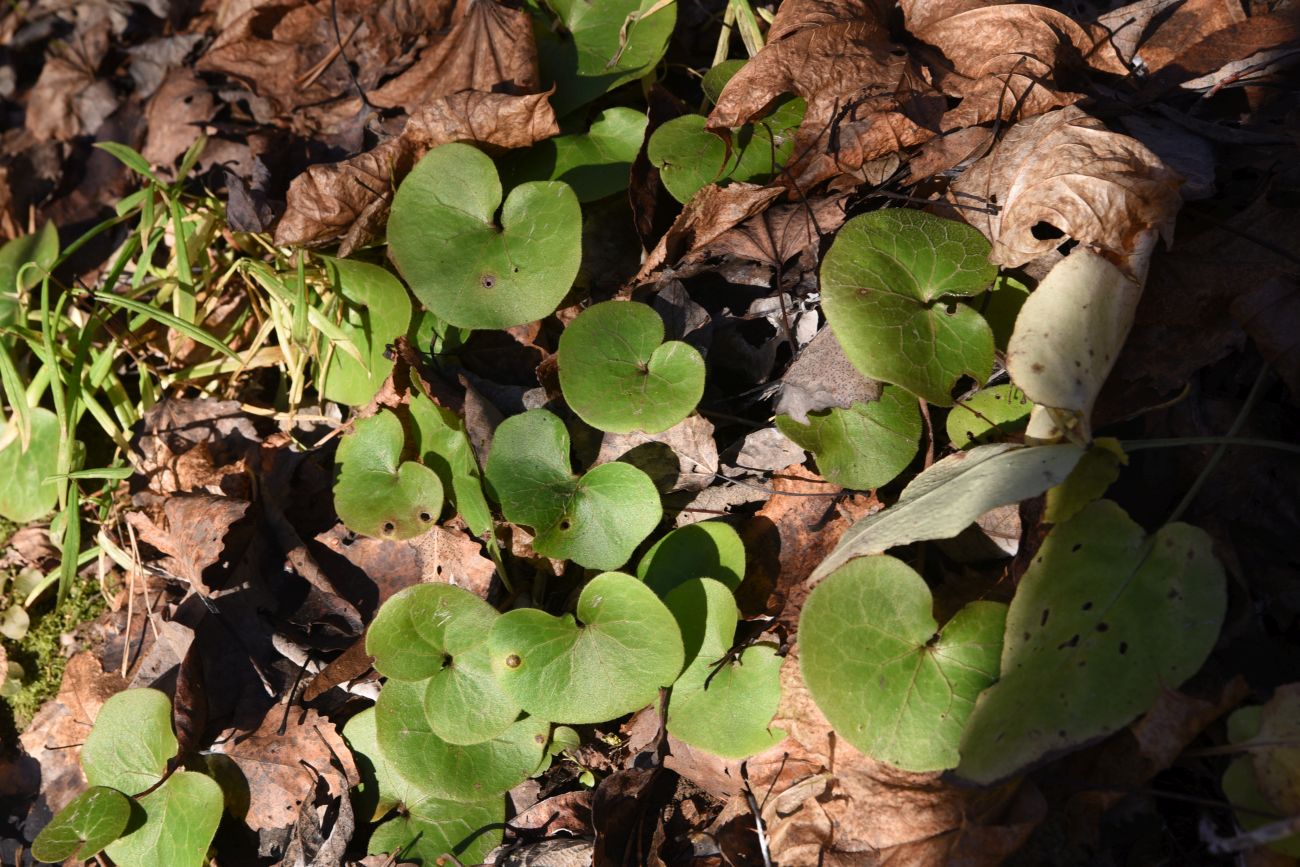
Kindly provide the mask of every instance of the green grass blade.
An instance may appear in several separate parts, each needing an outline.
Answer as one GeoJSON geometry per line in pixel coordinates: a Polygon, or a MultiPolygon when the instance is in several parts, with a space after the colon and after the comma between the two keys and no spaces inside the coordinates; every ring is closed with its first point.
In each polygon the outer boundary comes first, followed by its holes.
{"type": "Polygon", "coordinates": [[[239,360],[239,355],[219,340],[198,327],[175,316],[144,303],[117,295],[96,293],[93,297],[96,301],[124,308],[180,332],[191,339],[222,353],[233,359],[239,360]]]}

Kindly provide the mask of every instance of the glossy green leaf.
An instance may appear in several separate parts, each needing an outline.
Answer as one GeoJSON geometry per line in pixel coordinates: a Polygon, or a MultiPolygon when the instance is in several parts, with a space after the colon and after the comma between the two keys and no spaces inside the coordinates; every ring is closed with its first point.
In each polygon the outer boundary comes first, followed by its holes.
{"type": "Polygon", "coordinates": [[[516,156],[508,157],[503,172],[514,183],[538,180],[562,181],[572,187],[580,202],[591,202],[627,189],[631,167],[643,141],[647,122],[646,113],[624,107],[614,107],[602,111],[585,131],[556,137],[539,143],[516,156]]]}
{"type": "Polygon", "coordinates": [[[788,438],[814,455],[818,470],[826,480],[847,488],[873,489],[892,481],[909,465],[917,453],[921,432],[921,417],[916,398],[904,390],[893,386],[885,386],[878,401],[854,404],[850,409],[835,408],[808,413],[809,425],[802,425],[789,416],[777,416],[776,427],[788,438]]]}
{"type": "Polygon", "coordinates": [[[610,572],[596,577],[585,586],[577,602],[576,615],[556,617],[537,609],[517,609],[502,615],[494,624],[489,639],[493,670],[504,689],[529,713],[558,722],[577,724],[607,721],[654,702],[660,687],[670,686],[681,671],[684,659],[681,635],[671,613],[649,587],[630,575],[610,572]]]}
{"type": "Polygon", "coordinates": [[[22,449],[22,443],[17,431],[6,429],[4,436],[8,441],[0,450],[0,515],[17,524],[25,524],[46,516],[58,503],[58,484],[55,480],[44,481],[58,472],[58,452],[62,435],[57,416],[48,410],[38,407],[30,410],[31,440],[25,453],[22,449]]]}
{"type": "Polygon", "coordinates": [[[747,61],[742,59],[729,59],[720,62],[706,72],[701,82],[701,87],[707,100],[711,104],[717,104],[723,89],[733,76],[744,66],[747,61]]]}
{"type": "Polygon", "coordinates": [[[636,575],[662,598],[680,584],[699,578],[712,578],[734,591],[740,584],[745,574],[746,560],[744,545],[738,533],[728,524],[718,521],[703,521],[674,529],[655,543],[643,556],[637,567],[636,575]]]}
{"type": "Polygon", "coordinates": [[[162,778],[168,763],[176,755],[179,745],[172,728],[172,706],[167,695],[155,689],[128,689],[110,697],[103,705],[82,748],[81,762],[90,786],[104,786],[132,795],[147,790],[162,778]]]}
{"type": "Polygon", "coordinates": [[[900,385],[933,404],[947,406],[953,403],[950,393],[958,378],[966,374],[981,383],[988,379],[993,363],[993,338],[989,326],[975,310],[955,299],[979,293],[988,286],[997,271],[988,261],[989,243],[974,227],[918,211],[897,209],[872,212],[854,218],[843,224],[821,268],[823,310],[848,359],[867,377],[900,385]]]}
{"type": "Polygon", "coordinates": [[[98,786],[89,788],[77,796],[53,818],[33,841],[31,854],[38,860],[49,863],[60,863],[73,858],[79,861],[87,861],[126,832],[132,811],[132,802],[127,796],[112,788],[98,786]]]}
{"type": "Polygon", "coordinates": [[[576,196],[566,184],[550,181],[525,183],[513,189],[502,204],[502,187],[491,158],[470,145],[452,142],[430,150],[403,181],[393,200],[388,232],[390,255],[415,295],[431,312],[449,323],[466,328],[501,329],[538,320],[552,313],[573,284],[581,259],[581,211],[576,196]]]}
{"type": "Polygon", "coordinates": [[[1226,606],[1224,570],[1212,553],[1209,535],[1186,524],[1168,524],[1149,536],[1112,501],[1096,501],[1050,532],[1021,581],[1008,613],[1000,681],[979,698],[961,745],[959,776],[981,784],[1003,779],[1058,751],[1073,748],[1121,729],[1155,702],[1163,690],[1177,688],[1201,666],[1218,638],[1226,606]]]}
{"type": "Polygon", "coordinates": [[[461,802],[481,802],[503,793],[530,776],[542,760],[548,740],[549,723],[536,717],[529,717],[513,724],[498,737],[475,744],[452,744],[435,735],[426,715],[424,698],[428,685],[425,681],[410,682],[393,680],[386,683],[376,704],[376,741],[385,765],[410,788],[430,797],[461,802]]]}
{"type": "Polygon", "coordinates": [[[863,518],[845,532],[835,548],[810,576],[809,582],[819,581],[853,558],[878,553],[910,542],[954,537],[988,510],[1033,497],[1066,478],[1085,451],[1072,444],[1030,447],[1000,443],[974,447],[942,459],[913,479],[893,506],[863,518]]]}
{"type": "Polygon", "coordinates": [[[420,462],[434,471],[451,497],[454,507],[474,535],[481,536],[492,528],[492,514],[484,493],[481,472],[467,434],[464,421],[455,412],[437,405],[424,393],[415,390],[411,395],[409,406],[420,462]]]}
{"type": "Polygon", "coordinates": [[[323,359],[328,353],[328,363],[322,372],[322,394],[326,399],[350,406],[360,406],[370,402],[393,368],[393,362],[385,357],[386,348],[398,337],[406,334],[411,320],[411,300],[403,284],[387,269],[360,261],[325,257],[324,261],[332,272],[337,289],[344,300],[342,320],[338,323],[341,330],[353,343],[364,363],[336,347],[329,351],[327,342],[323,342],[320,350],[323,359]]]}
{"type": "Polygon", "coordinates": [[[799,620],[800,667],[812,697],[839,734],[867,755],[911,771],[937,771],[957,766],[960,735],[977,696],[997,678],[1006,606],[999,603],[976,602],[966,605],[940,630],[933,614],[933,599],[924,579],[906,564],[887,555],[855,559],[832,574],[809,594],[799,620]]]}
{"type": "Polygon", "coordinates": [[[179,771],[167,779],[159,788],[140,798],[137,802],[145,814],[144,824],[107,846],[106,851],[116,864],[134,867],[202,867],[207,861],[207,853],[217,829],[223,809],[222,791],[216,782],[200,773],[179,771]]]}
{"type": "Polygon", "coordinates": [[[569,469],[569,435],[562,422],[547,410],[536,409],[507,419],[496,430],[485,472],[508,520],[534,529],[533,549],[544,556],[571,560],[589,568],[610,569],[623,565],[659,522],[663,513],[658,493],[649,477],[641,470],[622,462],[603,463],[578,478],[569,469]]]}
{"type": "Polygon", "coordinates": [[[1119,441],[1113,438],[1103,437],[1094,440],[1066,479],[1060,484],[1047,491],[1044,518],[1046,522],[1054,524],[1062,523],[1070,519],[1088,504],[1102,497],[1110,486],[1118,479],[1121,465],[1127,465],[1128,459],[1119,441]]]}
{"type": "Polygon", "coordinates": [[[339,517],[350,530],[363,535],[401,540],[414,537],[428,530],[438,518],[443,504],[443,486],[437,474],[426,466],[410,461],[401,461],[405,438],[401,422],[390,410],[381,410],[377,415],[355,421],[351,431],[342,437],[336,455],[337,478],[334,489],[335,507],[339,517]]]}
{"type": "Polygon", "coordinates": [[[687,654],[687,667],[674,684],[668,706],[667,729],[672,735],[696,748],[728,758],[746,758],[778,743],[785,737],[785,731],[769,727],[780,703],[780,670],[784,660],[771,645],[754,645],[745,649],[738,661],[716,666],[732,647],[739,614],[731,589],[710,578],[695,578],[677,585],[664,599],[681,629],[687,654]]]}
{"type": "Polygon", "coordinates": [[[947,434],[953,448],[965,448],[973,444],[1006,439],[1011,435],[1022,432],[1027,424],[1032,405],[1027,396],[1012,384],[1004,384],[982,389],[969,397],[957,402],[947,416],[946,425],[947,434]]]}
{"type": "Polygon", "coordinates": [[[683,420],[692,412],[703,394],[705,371],[704,359],[695,348],[681,341],[664,341],[664,324],[658,313],[646,304],[610,300],[587,308],[572,321],[560,337],[557,356],[560,384],[567,403],[585,422],[605,432],[626,433],[636,430],[658,434],[683,420]]]}
{"type": "Polygon", "coordinates": [[[564,26],[558,29],[546,21],[538,21],[534,29],[543,81],[556,85],[556,92],[550,99],[556,115],[561,117],[615,87],[641,77],[650,71],[662,58],[676,21],[676,3],[655,9],[658,0],[546,0],[564,26]]]}

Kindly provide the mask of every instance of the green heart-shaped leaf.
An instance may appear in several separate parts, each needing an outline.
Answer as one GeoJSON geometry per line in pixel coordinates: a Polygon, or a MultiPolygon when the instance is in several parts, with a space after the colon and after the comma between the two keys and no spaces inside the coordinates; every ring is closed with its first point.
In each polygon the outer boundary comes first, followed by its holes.
{"type": "Polygon", "coordinates": [[[630,170],[643,141],[647,122],[646,114],[627,107],[615,107],[604,110],[584,132],[559,136],[539,143],[516,156],[506,158],[502,174],[515,184],[526,181],[543,180],[561,181],[572,187],[580,203],[594,201],[625,190],[628,186],[630,170]]]}
{"type": "Polygon", "coordinates": [[[989,242],[972,226],[912,210],[885,210],[858,216],[843,224],[821,268],[823,310],[847,357],[865,376],[899,385],[934,404],[948,407],[953,401],[949,392],[962,374],[984,383],[992,370],[993,340],[990,328],[977,311],[951,297],[973,295],[987,288],[997,271],[988,261],[989,242]]]}
{"type": "Polygon", "coordinates": [[[643,556],[636,570],[636,575],[662,598],[679,585],[696,578],[710,578],[720,582],[733,592],[740,584],[746,569],[745,550],[740,536],[730,525],[717,521],[705,521],[674,529],[652,546],[643,556]]]}
{"type": "Polygon", "coordinates": [[[425,695],[429,685],[427,681],[414,682],[391,680],[384,685],[376,705],[376,737],[379,751],[387,767],[413,789],[431,797],[462,802],[480,802],[505,792],[531,775],[542,760],[548,740],[549,723],[537,717],[528,717],[513,724],[498,737],[475,744],[452,744],[434,734],[425,710],[425,695]]]}
{"type": "Polygon", "coordinates": [[[700,115],[686,115],[669,120],[654,131],[647,146],[647,157],[658,170],[664,186],[680,202],[686,203],[704,186],[725,181],[762,182],[774,176],[789,159],[794,147],[795,134],[807,107],[801,98],[785,99],[769,117],[733,132],[730,149],[722,138],[706,130],[707,119],[700,115]]]}
{"type": "Polygon", "coordinates": [[[1184,524],[1167,524],[1150,537],[1114,502],[1099,500],[1082,509],[1073,519],[1052,529],[1022,579],[1008,613],[999,681],[980,697],[961,744],[960,777],[986,784],[1006,777],[1059,750],[1069,749],[1119,730],[1152,705],[1164,690],[1177,688],[1201,666],[1218,638],[1226,603],[1224,571],[1212,553],[1212,541],[1203,530],[1184,524]]]}
{"type": "Polygon", "coordinates": [[[560,337],[557,356],[560,384],[567,403],[584,421],[603,431],[622,434],[637,430],[658,434],[683,420],[693,411],[703,393],[705,370],[704,360],[696,349],[681,341],[664,342],[664,322],[650,306],[633,302],[607,301],[588,308],[572,321],[560,337]]]}
{"type": "Polygon", "coordinates": [[[445,491],[449,491],[456,510],[474,535],[481,536],[492,528],[492,514],[483,491],[480,469],[468,437],[463,420],[452,411],[437,405],[423,391],[413,391],[410,397],[409,407],[421,463],[437,473],[445,491]]]}
{"type": "Polygon", "coordinates": [[[131,817],[132,803],[128,797],[113,788],[97,786],[88,789],[77,796],[49,822],[32,843],[32,855],[42,862],[60,863],[72,858],[81,861],[88,861],[125,832],[131,817]]]}
{"type": "Polygon", "coordinates": [[[1027,424],[1032,404],[1022,391],[1010,383],[978,390],[974,395],[957,403],[947,416],[946,428],[951,444],[956,448],[965,448],[973,444],[1000,439],[1006,439],[1010,435],[1022,432],[1027,424]]]}
{"type": "Polygon", "coordinates": [[[543,81],[555,84],[556,90],[550,99],[557,116],[561,117],[621,84],[643,77],[662,59],[676,21],[676,3],[663,4],[655,0],[546,0],[563,23],[563,32],[548,21],[538,21],[534,27],[543,81]]]}
{"type": "Polygon", "coordinates": [[[711,105],[715,105],[718,101],[724,88],[730,80],[748,61],[743,59],[732,59],[719,62],[705,73],[700,83],[705,97],[711,105]]]}
{"type": "Polygon", "coordinates": [[[130,795],[145,791],[162,779],[169,761],[176,755],[179,745],[173,730],[171,701],[166,694],[154,689],[128,689],[111,697],[104,703],[82,748],[81,762],[90,786],[106,786],[130,795]]]}
{"type": "Polygon", "coordinates": [[[335,507],[340,519],[351,530],[362,535],[400,540],[414,537],[428,530],[439,516],[443,503],[443,486],[437,474],[426,466],[410,461],[401,461],[405,438],[401,422],[390,410],[382,410],[376,415],[356,421],[351,432],[342,437],[335,459],[338,474],[334,489],[335,507]]]}
{"type": "Polygon", "coordinates": [[[389,768],[378,748],[374,708],[368,708],[350,719],[343,731],[363,779],[360,803],[369,808],[363,818],[381,818],[399,804],[404,808],[402,814],[380,825],[370,837],[369,854],[385,854],[404,849],[405,859],[433,865],[442,854],[451,852],[468,862],[480,862],[500,842],[506,804],[500,795],[478,802],[458,802],[436,798],[411,785],[389,768]]]}
{"type": "Polygon", "coordinates": [[[137,801],[145,816],[144,823],[105,848],[115,863],[135,867],[202,867],[207,861],[208,849],[215,835],[223,810],[223,795],[219,785],[204,774],[178,770],[156,789],[137,801]]]}
{"type": "Polygon", "coordinates": [[[812,697],[840,736],[869,756],[910,771],[936,771],[956,766],[963,727],[980,692],[997,678],[1006,606],[999,603],[973,602],[962,609],[939,631],[932,612],[933,598],[923,578],[903,562],[885,555],[856,559],[836,571],[811,592],[802,610],[798,632],[801,669],[812,697]]]}
{"type": "Polygon", "coordinates": [[[385,268],[359,261],[324,257],[338,291],[344,300],[342,321],[338,323],[340,330],[350,339],[364,361],[360,362],[347,353],[323,343],[321,348],[322,358],[329,358],[323,369],[321,393],[328,400],[351,406],[361,406],[371,400],[393,368],[393,362],[385,357],[387,347],[395,338],[406,334],[411,320],[411,303],[406,289],[396,277],[385,268]]]}
{"type": "Polygon", "coordinates": [[[672,614],[650,589],[630,575],[608,572],[596,577],[584,587],[575,609],[580,626],[571,614],[559,618],[537,609],[516,609],[500,616],[489,635],[493,670],[504,689],[528,712],[560,723],[591,723],[607,721],[654,702],[660,688],[670,685],[681,671],[684,657],[681,635],[672,614]]]}
{"type": "Polygon", "coordinates": [[[578,477],[569,470],[569,434],[557,416],[539,408],[504,420],[495,433],[485,473],[509,521],[534,528],[533,548],[541,555],[558,559],[569,559],[589,568],[612,569],[623,565],[662,518],[662,506],[655,485],[643,471],[619,461],[603,464],[578,477]]]}
{"type": "Polygon", "coordinates": [[[538,320],[552,313],[571,287],[581,261],[581,211],[576,196],[566,184],[551,181],[524,183],[512,190],[502,206],[502,187],[492,159],[470,145],[452,142],[430,150],[407,176],[394,197],[388,229],[389,254],[419,300],[434,314],[453,325],[477,329],[501,329],[538,320]],[[501,225],[496,224],[497,208],[501,209],[501,225]]]}
{"type": "Polygon", "coordinates": [[[916,399],[904,390],[886,385],[877,401],[855,404],[849,409],[836,408],[808,413],[809,425],[802,425],[789,416],[777,416],[776,423],[778,430],[802,448],[813,453],[819,471],[826,480],[847,488],[872,489],[891,482],[909,465],[916,454],[921,433],[921,418],[916,399]]]}
{"type": "Polygon", "coordinates": [[[0,325],[10,325],[15,323],[15,317],[19,309],[17,295],[36,286],[58,257],[59,249],[59,240],[57,228],[53,222],[47,222],[41,229],[34,233],[17,237],[0,246],[0,325]],[[30,263],[35,267],[26,267],[30,263]]]}
{"type": "Polygon", "coordinates": [[[769,727],[781,699],[780,670],[784,660],[771,645],[754,645],[745,649],[738,661],[716,666],[732,647],[739,615],[731,590],[715,580],[697,577],[676,586],[664,599],[681,629],[689,663],[673,686],[668,708],[667,731],[692,746],[727,758],[741,758],[756,754],[782,741],[785,731],[769,727]]]}
{"type": "Polygon", "coordinates": [[[432,731],[448,743],[469,744],[488,740],[504,733],[519,716],[520,707],[508,698],[493,678],[486,644],[487,632],[499,615],[490,605],[462,588],[440,584],[420,584],[397,593],[382,606],[366,635],[366,651],[375,658],[375,669],[393,680],[425,681],[424,707],[432,731]]]}
{"type": "Polygon", "coordinates": [[[56,414],[43,408],[34,408],[29,411],[31,427],[31,440],[25,453],[22,449],[21,440],[16,431],[6,429],[5,438],[13,437],[0,450],[0,515],[17,524],[25,524],[43,517],[54,508],[58,500],[58,482],[44,480],[56,473],[58,468],[58,450],[62,435],[56,414]]]}

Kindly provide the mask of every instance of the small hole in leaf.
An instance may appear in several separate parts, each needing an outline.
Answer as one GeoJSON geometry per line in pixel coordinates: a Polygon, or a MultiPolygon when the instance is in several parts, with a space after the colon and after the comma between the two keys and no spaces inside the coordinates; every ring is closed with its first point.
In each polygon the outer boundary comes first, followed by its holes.
{"type": "Polygon", "coordinates": [[[1090,610],[1093,606],[1093,601],[1086,601],[1082,606],[1082,610],[1086,611],[1090,610]]]}
{"type": "Polygon", "coordinates": [[[1080,636],[1077,633],[1068,640],[1058,645],[1058,650],[1076,647],[1078,645],[1080,636]]]}
{"type": "Polygon", "coordinates": [[[390,521],[383,523],[383,533],[386,535],[390,535],[394,532],[396,528],[394,523],[390,521]]]}
{"type": "Polygon", "coordinates": [[[490,273],[486,273],[480,276],[480,283],[483,288],[487,289],[491,289],[496,285],[497,279],[495,275],[490,273]]]}
{"type": "Polygon", "coordinates": [[[515,669],[519,668],[522,663],[522,659],[516,654],[511,654],[506,658],[505,663],[508,668],[515,669]]]}
{"type": "Polygon", "coordinates": [[[1042,612],[1040,620],[1040,626],[1045,626],[1047,622],[1049,616],[1050,610],[1045,608],[1042,612]]]}
{"type": "Polygon", "coordinates": [[[1071,547],[1071,553],[1078,552],[1083,547],[1082,543],[1077,543],[1071,547]]]}
{"type": "Polygon", "coordinates": [[[1055,226],[1044,221],[1040,221],[1031,228],[1031,233],[1034,238],[1040,240],[1053,240],[1064,237],[1064,232],[1055,226]]]}
{"type": "Polygon", "coordinates": [[[1119,651],[1121,655],[1125,655],[1127,652],[1128,646],[1127,642],[1121,642],[1119,646],[1119,651]]]}
{"type": "Polygon", "coordinates": [[[421,522],[428,523],[432,521],[432,516],[428,511],[423,511],[419,514],[419,518],[421,522]]]}
{"type": "Polygon", "coordinates": [[[1099,622],[1096,626],[1096,631],[1101,632],[1106,632],[1109,628],[1109,624],[1105,622],[1099,622]]]}
{"type": "Polygon", "coordinates": [[[544,744],[547,738],[543,735],[539,734],[534,736],[534,741],[539,744],[544,744]]]}
{"type": "Polygon", "coordinates": [[[571,522],[567,519],[565,519],[560,522],[559,527],[560,531],[567,531],[571,529],[571,522]]]}

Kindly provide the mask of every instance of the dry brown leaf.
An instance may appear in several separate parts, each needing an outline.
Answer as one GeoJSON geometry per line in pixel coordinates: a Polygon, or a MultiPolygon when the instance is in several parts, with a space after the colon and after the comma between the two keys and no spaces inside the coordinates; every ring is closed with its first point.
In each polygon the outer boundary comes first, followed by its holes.
{"type": "Polygon", "coordinates": [[[780,6],[766,46],[729,81],[708,119],[708,128],[722,135],[755,119],[782,93],[794,93],[807,100],[807,110],[797,135],[790,170],[801,189],[838,174],[857,172],[870,161],[932,138],[943,110],[943,100],[928,84],[906,53],[890,42],[879,8],[865,0],[805,0],[780,6]]]}
{"type": "Polygon", "coordinates": [[[432,99],[467,90],[507,94],[535,93],[541,87],[531,15],[522,10],[509,8],[493,0],[457,0],[451,31],[424,53],[412,67],[369,95],[370,102],[381,107],[404,107],[413,114],[432,99]]]}
{"type": "Polygon", "coordinates": [[[167,529],[161,528],[143,512],[129,512],[125,519],[134,527],[140,539],[166,555],[165,568],[173,575],[187,582],[198,592],[205,593],[204,570],[220,561],[229,529],[244,516],[250,505],[247,501],[207,494],[192,494],[176,493],[167,499],[163,507],[167,529]]]}
{"type": "Polygon", "coordinates": [[[828,327],[824,327],[801,351],[782,378],[781,386],[773,406],[774,413],[788,415],[801,424],[809,424],[807,413],[830,408],[849,408],[856,403],[872,402],[880,398],[882,385],[879,381],[866,379],[847,359],[840,344],[828,327]]]}
{"type": "Polygon", "coordinates": [[[245,737],[215,746],[214,750],[229,756],[241,769],[248,784],[250,802],[245,821],[254,831],[284,827],[294,822],[304,801],[312,796],[317,774],[327,780],[332,796],[346,795],[347,786],[356,784],[359,779],[350,751],[332,723],[312,709],[288,708],[275,704],[267,712],[258,729],[245,737]],[[330,769],[333,761],[342,763],[346,782],[330,769]]]}
{"type": "Polygon", "coordinates": [[[1260,352],[1278,372],[1294,397],[1300,400],[1300,291],[1294,279],[1277,277],[1254,285],[1248,283],[1231,304],[1232,315],[1253,339],[1260,352]]]}
{"type": "Polygon", "coordinates": [[[109,47],[109,23],[105,18],[98,25],[82,29],[55,54],[47,58],[36,83],[27,99],[25,125],[38,142],[51,140],[68,141],[78,136],[94,133],[105,119],[118,108],[118,100],[108,81],[99,79],[97,73],[109,47]]]}
{"type": "Polygon", "coordinates": [[[345,255],[379,237],[386,223],[394,190],[420,157],[437,145],[458,141],[508,148],[524,147],[560,132],[546,94],[520,96],[472,91],[463,91],[431,101],[411,116],[401,134],[364,153],[341,162],[313,166],[293,180],[288,191],[286,211],[276,229],[276,244],[318,245],[340,240],[340,255],[345,255]]]}
{"type": "Polygon", "coordinates": [[[592,466],[618,459],[643,469],[664,493],[683,490],[700,491],[712,483],[719,466],[717,446],[713,436],[714,425],[698,414],[693,414],[662,433],[650,435],[638,431],[626,434],[605,433],[592,466]]]}
{"type": "Polygon", "coordinates": [[[1099,62],[1113,61],[1123,69],[1131,69],[1137,56],[1138,48],[1149,25],[1153,19],[1171,7],[1181,8],[1187,4],[1187,0],[1137,0],[1137,1],[1102,14],[1096,19],[1093,30],[1098,42],[1096,56],[1099,62]]]}
{"type": "Polygon", "coordinates": [[[1241,0],[1183,0],[1139,43],[1137,59],[1150,74],[1158,73],[1174,61],[1178,54],[1197,44],[1210,35],[1229,26],[1247,20],[1241,0]]]}
{"type": "Polygon", "coordinates": [[[461,530],[438,526],[415,538],[402,541],[353,536],[340,524],[316,537],[315,541],[344,558],[367,575],[379,587],[376,607],[401,590],[417,583],[451,583],[485,598],[495,572],[495,564],[484,555],[481,543],[461,530]]]}
{"type": "Polygon", "coordinates": [[[1103,123],[1073,106],[1016,123],[993,151],[975,163],[951,188],[949,199],[959,205],[996,203],[996,214],[967,208],[961,215],[993,241],[992,261],[1007,268],[1021,265],[1061,245],[1062,235],[1043,231],[1040,223],[1078,242],[1095,247],[1121,265],[1136,251],[1141,234],[1154,228],[1168,239],[1181,201],[1178,193],[1179,177],[1137,140],[1109,131],[1103,123]]]}
{"type": "Polygon", "coordinates": [[[203,131],[203,125],[211,120],[216,110],[215,100],[207,85],[189,67],[170,70],[144,110],[148,130],[141,153],[151,164],[169,166],[188,149],[203,131]]]}
{"type": "Polygon", "coordinates": [[[1190,79],[1207,75],[1234,61],[1241,60],[1261,51],[1283,47],[1300,39],[1300,23],[1294,13],[1283,12],[1275,15],[1261,15],[1234,22],[1212,32],[1196,43],[1184,44],[1166,67],[1153,77],[1147,92],[1153,95],[1172,86],[1182,84],[1190,79]]]}

